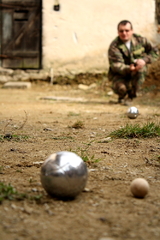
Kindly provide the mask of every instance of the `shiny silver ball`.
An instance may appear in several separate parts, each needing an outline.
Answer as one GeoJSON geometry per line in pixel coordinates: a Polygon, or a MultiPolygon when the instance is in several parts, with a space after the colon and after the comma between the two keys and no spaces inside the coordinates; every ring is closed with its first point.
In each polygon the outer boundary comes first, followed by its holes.
{"type": "Polygon", "coordinates": [[[139,113],[138,109],[137,108],[133,106],[134,107],[130,107],[127,112],[127,114],[128,118],[132,119],[136,119],[138,117],[139,113]]]}
{"type": "Polygon", "coordinates": [[[72,152],[65,151],[61,151],[50,155],[44,162],[42,165],[41,170],[41,181],[42,185],[48,194],[55,197],[60,198],[73,198],[77,196],[85,187],[87,182],[88,175],[88,171],[86,163],[76,154],[72,152]]]}

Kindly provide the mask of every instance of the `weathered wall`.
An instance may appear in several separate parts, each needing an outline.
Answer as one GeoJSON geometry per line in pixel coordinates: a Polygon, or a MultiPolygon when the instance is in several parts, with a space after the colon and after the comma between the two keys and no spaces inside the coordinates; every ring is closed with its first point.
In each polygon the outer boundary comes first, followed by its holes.
{"type": "Polygon", "coordinates": [[[160,36],[157,32],[157,25],[155,19],[155,1],[153,0],[110,0],[85,0],[81,1],[77,0],[59,0],[60,7],[60,11],[53,11],[54,0],[45,0],[43,3],[43,27],[42,36],[43,54],[42,58],[43,68],[53,68],[55,74],[65,74],[70,72],[74,74],[81,72],[93,72],[106,71],[108,66],[107,54],[107,50],[110,43],[117,35],[117,23],[122,20],[126,19],[131,21],[133,24],[135,32],[139,33],[147,37],[153,44],[157,44],[160,40],[160,36]]]}

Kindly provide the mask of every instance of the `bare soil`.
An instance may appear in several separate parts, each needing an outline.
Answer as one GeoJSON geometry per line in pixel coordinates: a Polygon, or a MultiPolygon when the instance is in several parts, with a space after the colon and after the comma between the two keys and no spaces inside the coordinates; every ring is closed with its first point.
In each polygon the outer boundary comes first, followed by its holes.
{"type": "Polygon", "coordinates": [[[6,89],[0,89],[0,136],[11,134],[12,138],[1,139],[1,172],[0,177],[2,182],[13,185],[18,192],[27,194],[28,198],[21,200],[4,200],[0,206],[0,240],[7,240],[123,240],[151,240],[160,240],[160,234],[160,147],[160,141],[159,137],[143,139],[136,138],[130,139],[114,139],[110,141],[104,140],[112,131],[128,124],[144,124],[149,121],[159,123],[160,119],[160,92],[148,92],[135,99],[132,104],[138,108],[140,115],[135,120],[127,118],[126,114],[128,106],[116,104],[117,97],[113,94],[109,96],[99,88],[92,89],[84,91],[79,89],[77,85],[69,86],[42,84],[33,84],[31,89],[26,90],[6,89]],[[41,163],[52,153],[65,150],[75,152],[80,156],[86,158],[89,172],[89,176],[86,189],[73,200],[65,201],[49,197],[40,184],[40,173],[41,163]],[[134,198],[130,191],[130,185],[132,180],[139,177],[145,178],[150,184],[149,194],[143,199],[134,198]],[[74,124],[80,120],[84,125],[80,128],[73,128],[74,124]],[[57,100],[44,100],[48,96],[57,97],[57,100]]]}

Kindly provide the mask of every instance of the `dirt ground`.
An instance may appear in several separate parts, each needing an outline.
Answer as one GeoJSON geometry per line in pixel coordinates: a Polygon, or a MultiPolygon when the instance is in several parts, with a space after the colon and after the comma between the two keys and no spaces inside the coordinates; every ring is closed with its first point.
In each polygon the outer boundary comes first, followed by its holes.
{"type": "Polygon", "coordinates": [[[0,206],[0,240],[7,240],[123,240],[151,240],[160,240],[160,164],[159,160],[160,154],[160,141],[159,137],[144,139],[113,139],[109,141],[105,140],[112,131],[118,129],[127,124],[143,124],[151,121],[156,123],[160,122],[160,92],[147,92],[133,101],[132,105],[136,106],[140,113],[137,119],[129,119],[126,115],[128,106],[115,104],[117,98],[114,94],[109,96],[99,88],[84,90],[79,89],[77,85],[72,86],[68,85],[64,86],[44,84],[32,84],[32,88],[27,90],[5,89],[0,88],[0,135],[11,134],[13,139],[1,139],[1,147],[0,180],[6,184],[11,183],[18,192],[27,194],[28,198],[21,200],[4,200],[0,206]],[[73,200],[64,201],[48,196],[42,187],[40,181],[40,172],[41,164],[51,153],[65,150],[74,152],[86,158],[89,174],[86,189],[73,200]],[[134,198],[130,191],[130,182],[137,177],[145,178],[150,183],[150,190],[148,195],[142,199],[134,198]],[[81,128],[72,128],[79,121],[85,125],[81,128]],[[52,96],[58,100],[43,99],[48,96],[52,96]]]}

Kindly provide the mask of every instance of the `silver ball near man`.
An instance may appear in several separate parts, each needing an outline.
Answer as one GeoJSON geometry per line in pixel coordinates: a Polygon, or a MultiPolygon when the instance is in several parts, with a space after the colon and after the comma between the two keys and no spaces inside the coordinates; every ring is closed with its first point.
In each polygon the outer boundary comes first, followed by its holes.
{"type": "Polygon", "coordinates": [[[132,119],[136,119],[138,117],[139,113],[138,109],[135,107],[133,106],[128,109],[127,114],[128,118],[132,119]]]}
{"type": "Polygon", "coordinates": [[[50,155],[44,162],[42,165],[41,170],[41,182],[43,187],[49,195],[59,198],[73,198],[77,196],[85,187],[87,182],[88,175],[88,171],[86,163],[76,154],[72,152],[65,151],[61,151],[50,155]]]}

